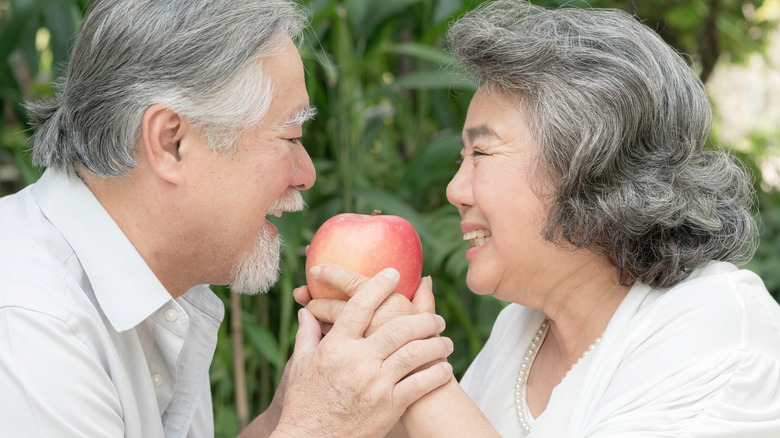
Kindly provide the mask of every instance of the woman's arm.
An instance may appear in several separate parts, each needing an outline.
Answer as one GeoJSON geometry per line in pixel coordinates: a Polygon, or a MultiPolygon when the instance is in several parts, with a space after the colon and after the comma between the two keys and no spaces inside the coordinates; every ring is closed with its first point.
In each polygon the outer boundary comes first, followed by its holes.
{"type": "MultiPolygon", "coordinates": [[[[450,381],[420,399],[409,407],[401,419],[402,428],[397,425],[388,436],[393,437],[445,437],[458,436],[481,437],[500,437],[483,413],[464,391],[453,376],[450,381]]],[[[431,278],[427,277],[421,280],[421,284],[411,302],[399,294],[393,294],[377,309],[367,333],[371,332],[387,322],[399,316],[425,312],[435,312],[431,278]]],[[[319,281],[341,290],[349,296],[367,279],[363,276],[334,265],[322,265],[322,269],[315,278],[319,281]]],[[[337,300],[311,300],[305,285],[294,292],[297,301],[302,304],[308,304],[307,307],[321,322],[332,323],[336,321],[345,303],[337,300]]]]}

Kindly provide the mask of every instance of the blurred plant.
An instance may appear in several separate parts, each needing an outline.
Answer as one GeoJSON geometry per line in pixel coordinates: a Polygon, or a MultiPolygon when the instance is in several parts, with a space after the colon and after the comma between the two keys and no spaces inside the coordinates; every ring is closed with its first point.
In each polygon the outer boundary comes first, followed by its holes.
{"type": "Polygon", "coordinates": [[[570,6],[604,8],[615,8],[625,10],[641,18],[642,22],[660,34],[665,41],[685,55],[698,71],[701,79],[706,83],[717,63],[725,58],[731,62],[742,62],[747,54],[763,51],[767,44],[769,31],[777,26],[777,15],[774,11],[780,7],[780,3],[776,0],[624,0],[550,0],[541,2],[553,6],[570,6]]]}
{"type": "Polygon", "coordinates": [[[745,267],[759,275],[776,300],[780,302],[780,262],[777,257],[780,252],[780,192],[776,191],[763,193],[760,200],[761,207],[760,242],[758,249],[754,257],[745,267]]]}
{"type": "Polygon", "coordinates": [[[52,96],[52,82],[56,81],[69,56],[70,44],[87,1],[83,0],[0,0],[0,119],[0,195],[14,192],[36,180],[41,172],[32,166],[27,157],[29,130],[27,115],[23,107],[23,100],[52,96]]]}
{"type": "Polygon", "coordinates": [[[780,128],[768,131],[756,130],[747,137],[742,148],[733,150],[754,176],[754,185],[757,195],[756,213],[759,224],[759,244],[753,259],[743,267],[756,273],[761,277],[770,293],[780,303],[780,128]]]}

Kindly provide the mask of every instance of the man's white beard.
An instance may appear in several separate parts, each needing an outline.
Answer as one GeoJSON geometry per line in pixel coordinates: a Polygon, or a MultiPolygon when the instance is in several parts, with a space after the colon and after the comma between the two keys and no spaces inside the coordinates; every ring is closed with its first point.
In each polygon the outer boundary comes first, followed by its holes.
{"type": "MultiPolygon", "coordinates": [[[[234,269],[233,274],[233,280],[230,287],[233,292],[251,295],[268,292],[278,279],[280,271],[279,267],[281,251],[283,244],[281,237],[277,234],[273,236],[264,225],[257,236],[253,248],[245,255],[234,269]]],[[[303,210],[304,204],[300,192],[296,190],[289,190],[273,202],[268,210],[297,211],[303,210]]]]}

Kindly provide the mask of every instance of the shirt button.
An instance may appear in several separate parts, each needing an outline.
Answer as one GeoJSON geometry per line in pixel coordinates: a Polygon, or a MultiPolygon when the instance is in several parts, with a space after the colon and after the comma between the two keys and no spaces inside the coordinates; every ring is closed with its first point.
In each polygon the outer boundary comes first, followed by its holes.
{"type": "Polygon", "coordinates": [[[178,317],[178,313],[176,309],[171,308],[165,311],[165,318],[170,322],[175,322],[178,317]]]}
{"type": "Polygon", "coordinates": [[[154,386],[154,387],[158,387],[162,386],[163,382],[163,377],[158,374],[154,374],[152,377],[152,382],[154,386]]]}

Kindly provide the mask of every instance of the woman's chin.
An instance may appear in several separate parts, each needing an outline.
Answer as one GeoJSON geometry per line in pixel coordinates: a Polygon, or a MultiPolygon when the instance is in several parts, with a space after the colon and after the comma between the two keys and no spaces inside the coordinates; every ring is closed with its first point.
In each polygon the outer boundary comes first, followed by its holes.
{"type": "Polygon", "coordinates": [[[493,288],[489,287],[485,282],[478,278],[473,278],[476,277],[472,275],[471,270],[467,275],[467,285],[471,291],[475,294],[480,295],[493,295],[493,288]]]}

